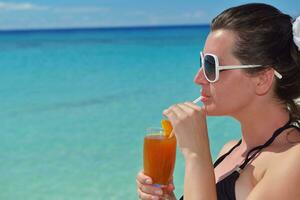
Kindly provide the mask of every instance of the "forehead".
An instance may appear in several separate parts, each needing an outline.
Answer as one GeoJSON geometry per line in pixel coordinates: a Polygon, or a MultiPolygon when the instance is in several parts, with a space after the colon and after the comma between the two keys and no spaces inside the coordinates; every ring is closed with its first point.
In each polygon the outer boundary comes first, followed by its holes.
{"type": "Polygon", "coordinates": [[[210,32],[206,40],[204,49],[204,53],[209,53],[217,55],[220,58],[225,58],[229,56],[233,56],[232,53],[235,41],[235,36],[234,32],[227,30],[219,29],[221,30],[216,30],[212,32],[210,32]]]}

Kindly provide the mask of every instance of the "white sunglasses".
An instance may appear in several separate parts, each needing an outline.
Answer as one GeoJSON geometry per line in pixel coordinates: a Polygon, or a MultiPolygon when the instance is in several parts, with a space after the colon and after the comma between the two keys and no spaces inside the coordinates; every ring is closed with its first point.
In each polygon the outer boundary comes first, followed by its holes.
{"type": "MultiPolygon", "coordinates": [[[[208,82],[213,83],[219,80],[219,73],[221,70],[240,69],[246,68],[250,68],[265,67],[262,65],[239,65],[225,66],[221,66],[219,65],[219,61],[217,56],[213,54],[203,54],[203,52],[200,52],[201,66],[202,67],[203,67],[204,74],[208,82]]],[[[277,78],[282,79],[282,75],[280,73],[275,70],[274,69],[274,74],[277,78]]]]}

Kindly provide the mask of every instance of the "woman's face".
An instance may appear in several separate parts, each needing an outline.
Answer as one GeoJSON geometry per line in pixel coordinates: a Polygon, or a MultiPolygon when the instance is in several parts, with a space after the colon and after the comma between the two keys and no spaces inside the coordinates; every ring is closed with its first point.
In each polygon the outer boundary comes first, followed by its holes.
{"type": "MultiPolygon", "coordinates": [[[[207,115],[227,115],[234,116],[238,115],[242,111],[247,111],[247,107],[251,102],[255,95],[253,81],[251,81],[251,77],[242,70],[240,69],[228,70],[220,71],[220,75],[218,81],[214,83],[209,83],[206,79],[201,68],[197,73],[194,79],[195,83],[202,86],[202,90],[201,94],[204,98],[203,97],[203,102],[206,108],[207,115]]],[[[213,54],[217,56],[219,60],[219,64],[224,66],[229,65],[241,65],[240,61],[236,58],[234,56],[232,53],[235,42],[235,36],[232,31],[224,30],[220,29],[212,32],[208,35],[203,52],[205,54],[209,53],[213,54]]]]}

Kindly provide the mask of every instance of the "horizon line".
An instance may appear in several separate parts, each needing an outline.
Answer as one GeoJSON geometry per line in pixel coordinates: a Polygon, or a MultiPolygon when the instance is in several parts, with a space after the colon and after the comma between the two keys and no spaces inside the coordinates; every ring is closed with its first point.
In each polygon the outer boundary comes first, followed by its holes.
{"type": "Polygon", "coordinates": [[[66,31],[95,30],[112,30],[129,29],[127,30],[136,29],[143,29],[162,28],[167,28],[194,27],[205,27],[210,25],[205,23],[204,23],[202,24],[168,24],[148,25],[132,25],[126,26],[128,25],[120,26],[108,26],[98,27],[94,26],[80,27],[59,27],[39,28],[20,28],[4,29],[0,29],[0,33],[15,32],[33,32],[54,31],[52,32],[59,31],[66,31]]]}

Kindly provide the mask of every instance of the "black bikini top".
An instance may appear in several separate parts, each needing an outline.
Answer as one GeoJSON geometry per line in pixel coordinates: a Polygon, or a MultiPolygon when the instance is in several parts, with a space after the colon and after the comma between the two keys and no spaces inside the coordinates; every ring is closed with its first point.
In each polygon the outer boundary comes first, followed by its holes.
{"type": "MultiPolygon", "coordinates": [[[[235,194],[235,183],[237,179],[238,179],[241,172],[250,161],[263,149],[269,146],[275,139],[275,138],[285,130],[289,128],[295,128],[299,130],[300,130],[298,122],[292,122],[292,120],[289,120],[286,124],[275,131],[270,139],[262,145],[255,147],[248,152],[245,159],[243,163],[236,168],[233,172],[223,179],[217,183],[216,182],[217,198],[219,200],[234,200],[236,199],[235,194]]],[[[242,140],[240,140],[235,146],[231,148],[228,152],[217,159],[214,164],[214,168],[218,166],[233,150],[241,144],[242,140]]],[[[179,199],[182,200],[184,199],[183,196],[179,199]]]]}

